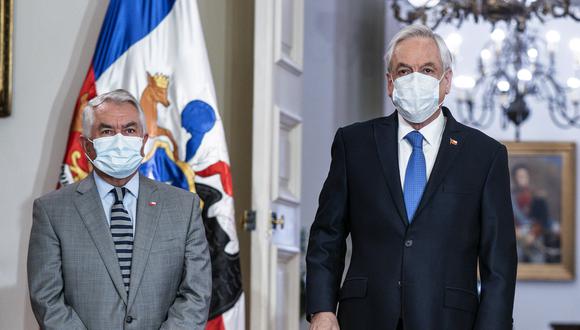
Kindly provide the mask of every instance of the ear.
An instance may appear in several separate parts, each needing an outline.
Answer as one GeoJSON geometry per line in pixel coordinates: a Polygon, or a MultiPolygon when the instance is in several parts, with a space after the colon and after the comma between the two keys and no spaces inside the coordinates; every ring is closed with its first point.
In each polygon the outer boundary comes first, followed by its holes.
{"type": "Polygon", "coordinates": [[[95,157],[96,157],[96,153],[91,141],[89,141],[89,139],[82,135],[81,135],[79,139],[80,139],[81,145],[84,152],[88,157],[92,159],[95,157]]]}
{"type": "Polygon", "coordinates": [[[141,149],[141,156],[145,157],[144,149],[147,141],[148,141],[148,134],[145,134],[143,137],[143,143],[141,149]]]}
{"type": "Polygon", "coordinates": [[[88,153],[88,146],[90,143],[87,138],[83,135],[82,135],[80,136],[79,137],[80,143],[85,153],[88,153]]]}
{"type": "Polygon", "coordinates": [[[149,85],[151,85],[153,81],[153,78],[149,72],[146,72],[147,76],[147,80],[149,85]]]}
{"type": "Polygon", "coordinates": [[[394,85],[393,81],[392,76],[390,73],[386,73],[385,76],[386,76],[387,84],[387,90],[388,96],[392,98],[392,94],[394,89],[394,85]]]}
{"type": "Polygon", "coordinates": [[[445,94],[449,94],[452,85],[452,81],[453,73],[451,69],[444,74],[444,77],[443,81],[445,82],[444,87],[445,85],[445,94]]]}

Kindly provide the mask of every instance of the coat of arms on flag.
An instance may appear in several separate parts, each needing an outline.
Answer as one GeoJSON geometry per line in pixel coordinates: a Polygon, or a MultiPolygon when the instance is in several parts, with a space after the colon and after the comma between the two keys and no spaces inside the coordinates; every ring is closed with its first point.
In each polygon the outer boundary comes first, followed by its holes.
{"type": "Polygon", "coordinates": [[[188,0],[111,0],[100,34],[92,63],[77,100],[61,175],[60,182],[63,186],[87,177],[90,169],[79,140],[82,129],[82,111],[89,100],[98,94],[121,88],[126,89],[139,99],[146,118],[149,139],[145,147],[145,158],[139,170],[142,174],[154,179],[198,193],[204,203],[202,213],[212,261],[213,283],[208,329],[243,329],[245,324],[238,241],[235,227],[233,190],[227,150],[222,122],[217,110],[215,94],[196,2],[188,0]]]}

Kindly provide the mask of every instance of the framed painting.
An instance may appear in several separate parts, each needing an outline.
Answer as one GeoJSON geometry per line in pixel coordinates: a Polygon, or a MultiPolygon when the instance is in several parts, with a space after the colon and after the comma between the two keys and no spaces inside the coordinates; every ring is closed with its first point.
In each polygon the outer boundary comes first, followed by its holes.
{"type": "Polygon", "coordinates": [[[575,243],[575,189],[576,177],[575,144],[566,142],[508,142],[507,145],[511,180],[511,193],[514,215],[518,255],[518,280],[566,281],[575,279],[574,255],[575,243]]]}
{"type": "Polygon", "coordinates": [[[12,43],[13,21],[13,0],[0,0],[0,117],[5,117],[11,115],[12,101],[12,43]]]}

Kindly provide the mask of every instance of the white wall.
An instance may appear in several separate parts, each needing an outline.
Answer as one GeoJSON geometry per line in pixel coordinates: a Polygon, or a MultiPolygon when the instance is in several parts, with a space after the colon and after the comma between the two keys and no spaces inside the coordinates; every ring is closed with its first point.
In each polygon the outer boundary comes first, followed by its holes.
{"type": "MultiPolygon", "coordinates": [[[[544,330],[551,329],[550,323],[580,322],[580,282],[577,280],[569,282],[517,282],[514,316],[516,329],[523,330],[544,330]]],[[[475,63],[483,44],[488,38],[491,28],[489,24],[476,25],[468,21],[459,30],[451,26],[442,26],[436,30],[444,37],[448,34],[455,31],[462,35],[464,41],[460,51],[454,71],[455,76],[465,74],[473,75],[477,73],[475,63]]],[[[556,127],[549,118],[547,107],[543,104],[527,101],[533,113],[529,119],[522,127],[522,141],[573,141],[580,144],[580,129],[563,130],[556,127]]],[[[530,24],[532,28],[539,27],[542,37],[547,30],[554,29],[558,30],[562,35],[559,49],[557,53],[557,77],[564,85],[567,78],[572,72],[573,58],[568,46],[569,39],[573,37],[580,37],[579,24],[563,19],[548,21],[544,28],[536,24],[530,24]]],[[[483,131],[498,140],[507,141],[514,141],[514,131],[512,127],[507,130],[501,130],[497,116],[494,125],[483,131]]],[[[576,250],[576,264],[580,264],[580,225],[576,224],[576,235],[577,239],[576,250]]],[[[452,93],[445,103],[453,111],[456,102],[452,93]]],[[[580,200],[577,193],[574,199],[576,207],[580,204],[580,200]]],[[[580,174],[580,162],[577,162],[576,172],[580,174]]],[[[576,188],[580,183],[580,175],[577,174],[576,188]]],[[[576,223],[580,214],[577,209],[576,223]]]]}
{"type": "Polygon", "coordinates": [[[47,1],[33,0],[14,0],[14,58],[13,113],[11,117],[0,119],[0,207],[1,220],[0,241],[0,329],[36,329],[37,325],[31,313],[27,290],[25,265],[33,199],[55,188],[59,173],[59,169],[64,153],[74,103],[90,61],[108,0],[47,1]]]}
{"type": "MultiPolygon", "coordinates": [[[[303,119],[302,194],[301,219],[303,228],[309,230],[314,218],[318,203],[318,196],[330,165],[330,149],[335,132],[340,127],[355,122],[378,117],[383,114],[385,101],[382,56],[385,41],[385,10],[383,1],[363,0],[359,1],[343,0],[326,0],[324,1],[305,1],[305,28],[303,98],[303,119]]],[[[301,329],[308,329],[304,319],[301,329]]]]}
{"type": "Polygon", "coordinates": [[[385,99],[382,57],[385,36],[384,25],[384,3],[368,0],[354,2],[347,0],[326,1],[305,1],[305,19],[303,133],[302,225],[309,228],[317,208],[317,199],[330,164],[330,149],[335,132],[341,126],[382,116],[385,99]]]}
{"type": "Polygon", "coordinates": [[[327,1],[305,1],[305,20],[303,129],[302,226],[309,228],[313,220],[318,204],[317,199],[330,164],[330,149],[335,132],[339,127],[359,121],[367,120],[382,115],[385,99],[382,57],[385,36],[384,25],[384,4],[376,1],[366,1],[331,0],[327,1]]]}

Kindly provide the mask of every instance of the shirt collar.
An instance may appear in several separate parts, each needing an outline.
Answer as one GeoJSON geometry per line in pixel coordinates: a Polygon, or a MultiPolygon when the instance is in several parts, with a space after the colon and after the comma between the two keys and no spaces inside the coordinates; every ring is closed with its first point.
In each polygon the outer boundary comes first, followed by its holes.
{"type": "MultiPolygon", "coordinates": [[[[445,124],[445,120],[442,110],[435,120],[419,130],[419,131],[423,136],[425,140],[429,145],[433,145],[440,137],[444,129],[445,124]]],[[[398,142],[402,141],[408,133],[415,130],[401,115],[397,114],[398,120],[398,142]]]]}
{"type": "MultiPolygon", "coordinates": [[[[99,196],[102,200],[114,187],[114,186],[108,183],[102,178],[93,170],[95,182],[99,196]]],[[[128,183],[123,186],[136,198],[138,197],[139,187],[139,173],[135,174],[128,183]]]]}

